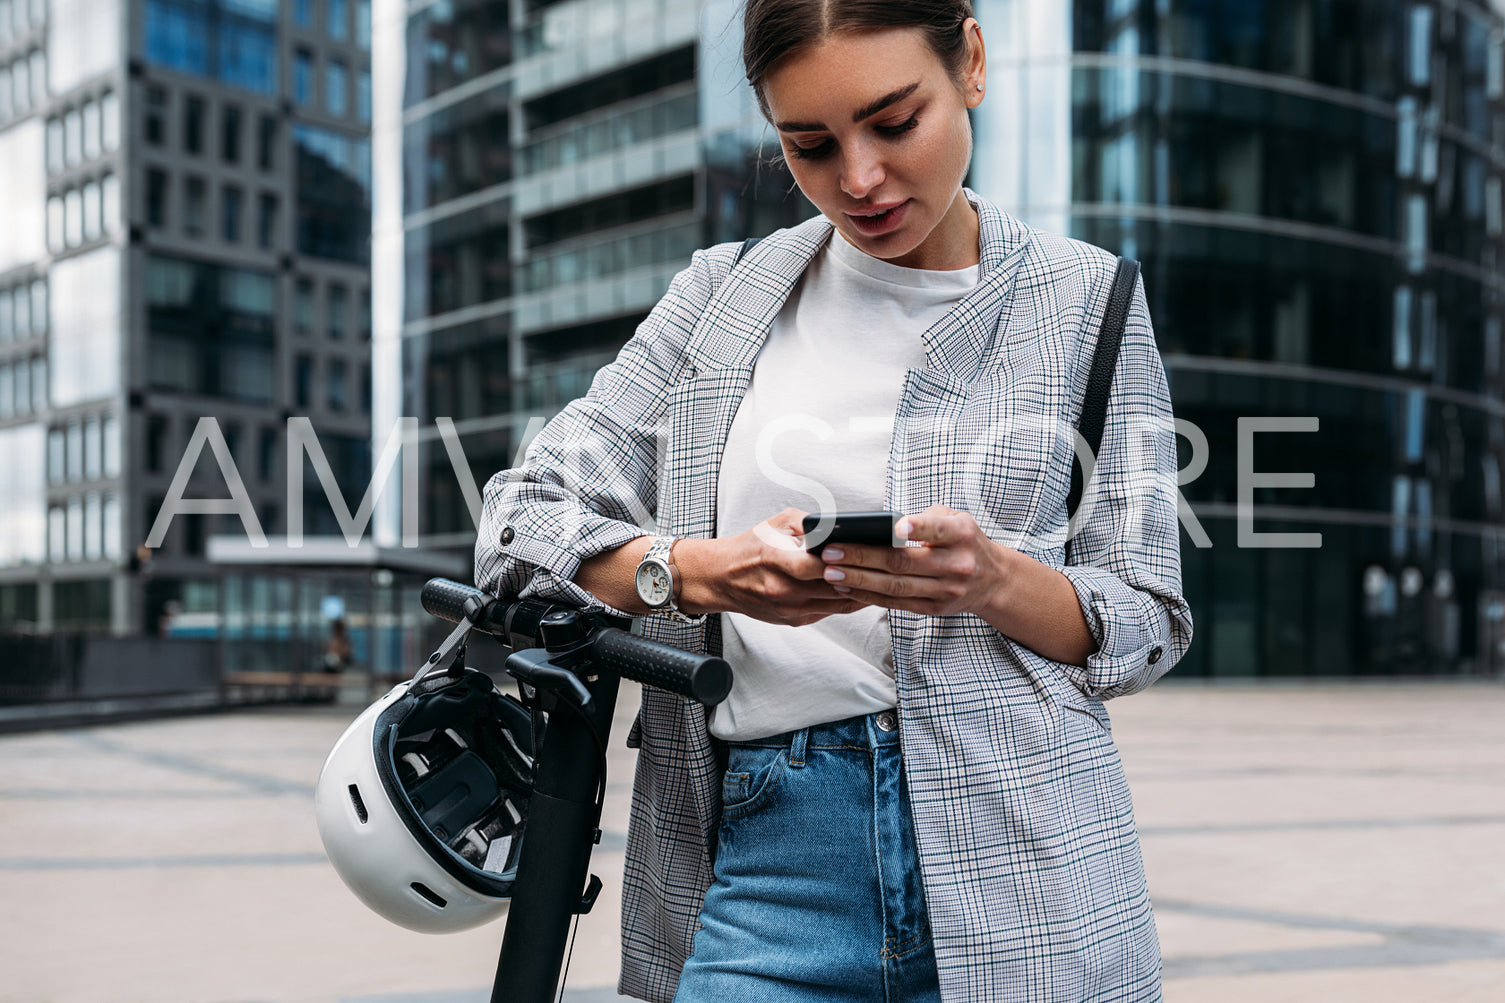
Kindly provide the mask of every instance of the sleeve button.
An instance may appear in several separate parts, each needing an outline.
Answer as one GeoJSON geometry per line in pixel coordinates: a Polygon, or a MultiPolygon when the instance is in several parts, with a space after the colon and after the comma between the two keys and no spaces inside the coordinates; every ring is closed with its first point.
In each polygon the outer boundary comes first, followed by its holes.
{"type": "Polygon", "coordinates": [[[1147,661],[1149,665],[1154,665],[1159,661],[1163,653],[1162,647],[1156,645],[1149,654],[1147,661]]]}
{"type": "Polygon", "coordinates": [[[514,539],[516,535],[514,529],[510,526],[505,526],[501,532],[500,537],[500,541],[503,546],[509,545],[514,539]]]}

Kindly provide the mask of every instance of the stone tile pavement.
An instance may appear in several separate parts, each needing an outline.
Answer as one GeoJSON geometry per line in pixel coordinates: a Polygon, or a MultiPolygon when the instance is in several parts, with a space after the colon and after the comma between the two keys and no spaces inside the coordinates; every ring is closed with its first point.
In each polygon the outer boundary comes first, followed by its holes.
{"type": "MultiPolygon", "coordinates": [[[[1505,685],[1439,683],[1218,687],[1167,684],[1109,706],[1133,789],[1165,957],[1166,998],[1170,1003],[1268,1001],[1497,1001],[1505,999],[1505,685]]],[[[365,911],[327,866],[314,828],[310,796],[322,759],[356,708],[289,708],[0,737],[0,1001],[358,1001],[362,1003],[471,1003],[487,999],[501,933],[500,924],[445,938],[407,933],[365,911]]],[[[614,741],[605,839],[592,864],[607,886],[595,911],[580,924],[566,1001],[592,1003],[615,999],[616,929],[632,752],[621,745],[636,693],[625,686],[614,741]]]]}

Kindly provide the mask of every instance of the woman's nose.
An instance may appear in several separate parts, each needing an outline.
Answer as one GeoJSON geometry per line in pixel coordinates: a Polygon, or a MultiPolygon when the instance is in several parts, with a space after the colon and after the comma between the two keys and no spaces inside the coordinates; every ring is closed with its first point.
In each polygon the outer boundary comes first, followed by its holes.
{"type": "Polygon", "coordinates": [[[886,176],[880,159],[870,147],[859,145],[849,153],[845,162],[841,182],[842,191],[855,200],[863,200],[885,180],[886,176]]]}

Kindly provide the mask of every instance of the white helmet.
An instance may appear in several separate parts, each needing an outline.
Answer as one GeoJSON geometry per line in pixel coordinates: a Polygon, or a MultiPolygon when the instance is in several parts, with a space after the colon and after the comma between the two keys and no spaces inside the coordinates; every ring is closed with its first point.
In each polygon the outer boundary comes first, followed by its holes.
{"type": "Polygon", "coordinates": [[[468,667],[457,674],[435,672],[398,685],[359,716],[339,739],[324,765],[315,792],[316,820],[327,854],[342,879],[366,905],[394,923],[419,932],[442,933],[467,929],[499,916],[511,894],[533,779],[531,715],[514,698],[502,694],[488,675],[468,667]]]}

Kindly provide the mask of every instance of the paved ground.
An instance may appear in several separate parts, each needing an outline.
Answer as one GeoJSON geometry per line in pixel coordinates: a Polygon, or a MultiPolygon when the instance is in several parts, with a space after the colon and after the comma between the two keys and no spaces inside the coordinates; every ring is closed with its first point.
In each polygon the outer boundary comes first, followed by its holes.
{"type": "MultiPolygon", "coordinates": [[[[1166,686],[1111,706],[1132,784],[1164,949],[1167,1001],[1196,1001],[1499,1001],[1505,990],[1505,686],[1444,685],[1212,689],[1166,686]]],[[[443,938],[406,933],[363,910],[323,859],[309,801],[319,766],[352,711],[291,709],[0,737],[0,1001],[323,1001],[473,1003],[487,998],[501,926],[443,938]]],[[[620,743],[635,694],[627,690],[615,739],[607,837],[592,866],[607,884],[596,911],[581,924],[566,1001],[589,1003],[615,999],[615,931],[631,754],[620,743]]]]}

